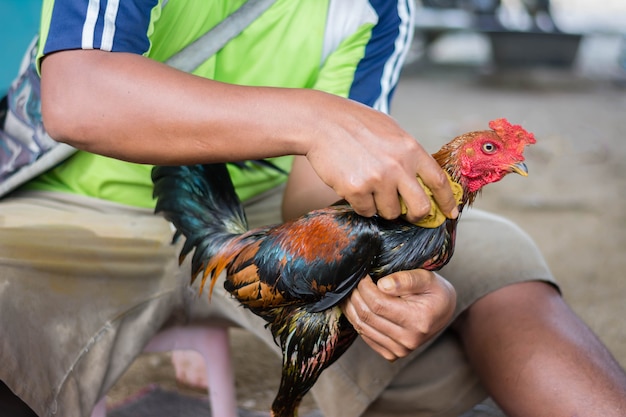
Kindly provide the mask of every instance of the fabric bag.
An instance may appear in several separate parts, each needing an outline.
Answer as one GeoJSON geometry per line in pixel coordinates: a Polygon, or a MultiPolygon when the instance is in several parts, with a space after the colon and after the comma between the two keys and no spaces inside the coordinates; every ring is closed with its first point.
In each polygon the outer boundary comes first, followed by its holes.
{"type": "Polygon", "coordinates": [[[12,84],[3,102],[4,106],[4,127],[0,129],[0,196],[4,195],[29,180],[51,168],[74,153],[75,149],[67,145],[55,141],[46,133],[41,120],[40,105],[39,77],[36,70],[35,61],[37,52],[38,38],[35,38],[31,43],[21,63],[18,77],[12,84]]]}

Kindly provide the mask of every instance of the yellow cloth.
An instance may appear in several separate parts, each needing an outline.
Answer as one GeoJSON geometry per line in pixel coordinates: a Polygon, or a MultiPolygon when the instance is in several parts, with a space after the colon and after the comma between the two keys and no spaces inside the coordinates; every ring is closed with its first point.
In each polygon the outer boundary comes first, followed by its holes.
{"type": "MultiPolygon", "coordinates": [[[[428,228],[435,228],[444,223],[447,217],[442,211],[434,199],[432,191],[425,185],[420,177],[417,177],[417,179],[431,201],[431,208],[429,213],[424,217],[414,224],[421,227],[428,228]]],[[[457,204],[457,206],[461,203],[463,195],[463,190],[461,185],[452,180],[449,174],[446,172],[450,184],[457,204]]],[[[404,215],[409,211],[401,197],[400,199],[401,207],[402,211],[400,212],[404,215]]]]}

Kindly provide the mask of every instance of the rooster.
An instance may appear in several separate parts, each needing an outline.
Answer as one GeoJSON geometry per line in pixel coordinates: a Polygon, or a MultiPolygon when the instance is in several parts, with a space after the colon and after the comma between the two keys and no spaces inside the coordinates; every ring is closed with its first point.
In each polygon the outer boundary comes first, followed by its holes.
{"type": "MultiPolygon", "coordinates": [[[[193,250],[191,281],[202,274],[201,290],[210,278],[210,294],[220,273],[226,270],[225,289],[244,306],[266,321],[283,354],[282,375],[278,392],[271,406],[271,417],[294,417],[302,397],[310,390],[323,370],[341,356],[358,335],[338,306],[366,275],[375,280],[397,271],[416,269],[438,270],[446,264],[453,254],[457,219],[448,219],[435,209],[440,221],[414,224],[402,219],[388,220],[378,216],[361,217],[345,202],[311,212],[293,221],[249,230],[243,208],[236,195],[225,164],[206,165],[155,167],[152,174],[157,213],[162,213],[176,228],[175,239],[184,234],[186,239],[180,254],[180,263],[193,250]]],[[[484,185],[500,180],[510,172],[527,175],[523,152],[525,145],[535,143],[534,136],[518,125],[512,125],[504,118],[489,123],[491,130],[472,132],[458,136],[433,155],[456,187],[463,190],[457,201],[459,212],[472,203],[484,185]]]]}

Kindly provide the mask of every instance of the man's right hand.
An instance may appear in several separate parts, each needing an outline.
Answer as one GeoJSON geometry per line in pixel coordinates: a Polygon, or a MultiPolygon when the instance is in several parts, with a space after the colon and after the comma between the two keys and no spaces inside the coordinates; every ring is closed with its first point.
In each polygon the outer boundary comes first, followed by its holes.
{"type": "Polygon", "coordinates": [[[401,214],[400,195],[408,209],[407,220],[415,222],[429,212],[431,203],[416,179],[418,175],[432,191],[439,206],[449,217],[454,218],[459,214],[446,175],[429,153],[388,115],[353,101],[333,97],[328,103],[320,103],[319,125],[306,155],[312,166],[323,181],[334,189],[337,194],[349,202],[356,212],[364,216],[378,214],[387,219],[397,218],[401,214]]]}

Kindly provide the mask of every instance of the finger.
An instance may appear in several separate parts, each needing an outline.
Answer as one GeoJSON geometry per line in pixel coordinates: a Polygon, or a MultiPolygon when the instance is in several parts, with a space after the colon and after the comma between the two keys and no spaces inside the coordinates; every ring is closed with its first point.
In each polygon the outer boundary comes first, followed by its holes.
{"type": "Polygon", "coordinates": [[[375,201],[373,194],[370,193],[361,195],[355,194],[344,197],[348,202],[357,214],[365,217],[369,217],[373,216],[377,213],[377,209],[375,201]]]}
{"type": "Polygon", "coordinates": [[[458,215],[458,209],[448,178],[435,160],[432,157],[425,160],[418,173],[424,184],[432,191],[433,196],[439,207],[449,218],[456,218],[458,215]]]}
{"type": "Polygon", "coordinates": [[[396,293],[392,296],[380,291],[378,286],[361,284],[359,295],[373,315],[372,319],[364,318],[365,321],[407,349],[413,350],[431,338],[447,325],[452,318],[456,307],[456,293],[452,285],[442,277],[432,272],[423,270],[401,271],[384,278],[389,278],[396,293]]]}
{"type": "Polygon", "coordinates": [[[373,350],[388,360],[392,361],[409,353],[407,352],[409,351],[396,342],[390,337],[380,332],[370,325],[363,321],[359,320],[360,315],[356,312],[354,303],[347,302],[344,311],[348,317],[354,317],[350,320],[358,334],[373,350]]]}
{"type": "Polygon", "coordinates": [[[391,340],[390,335],[398,332],[398,325],[384,316],[380,316],[376,310],[381,310],[377,307],[372,308],[371,305],[379,306],[386,304],[387,301],[393,301],[392,298],[397,299],[397,297],[388,297],[378,291],[376,286],[370,278],[366,276],[352,293],[346,304],[346,314],[355,328],[360,334],[365,335],[376,341],[382,345],[389,345],[391,340]],[[386,298],[381,302],[380,297],[386,298]]]}
{"type": "MultiPolygon", "coordinates": [[[[361,282],[357,288],[359,292],[351,299],[359,313],[359,320],[368,326],[379,332],[384,338],[378,338],[379,342],[383,342],[385,338],[390,338],[393,340],[398,340],[406,337],[404,323],[419,320],[421,318],[406,317],[405,303],[401,299],[396,296],[390,296],[380,292],[377,286],[368,277],[361,282]]],[[[409,343],[403,342],[402,345],[414,344],[412,339],[409,343]]]]}
{"type": "Polygon", "coordinates": [[[411,350],[398,341],[402,338],[397,336],[403,331],[396,324],[377,316],[368,308],[367,304],[360,295],[359,291],[355,290],[348,301],[344,306],[344,312],[357,332],[371,348],[390,361],[408,355],[411,350]]]}
{"type": "Polygon", "coordinates": [[[376,342],[372,339],[362,334],[361,337],[366,344],[373,350],[388,361],[392,362],[404,356],[398,356],[391,351],[376,342]]]}
{"type": "Polygon", "coordinates": [[[399,199],[397,190],[393,189],[386,192],[375,193],[374,197],[377,210],[377,214],[386,219],[392,220],[398,218],[402,214],[401,211],[400,199],[399,199]]]}
{"type": "Polygon", "coordinates": [[[367,276],[358,286],[350,300],[357,314],[356,320],[361,332],[399,357],[405,356],[421,344],[425,335],[420,329],[430,329],[429,314],[407,316],[407,303],[399,297],[386,295],[380,292],[371,279],[367,276]]]}
{"type": "MultiPolygon", "coordinates": [[[[446,323],[451,319],[456,307],[457,298],[455,289],[449,281],[434,272],[421,269],[406,271],[400,271],[382,278],[378,281],[377,285],[380,291],[388,295],[398,297],[412,302],[414,307],[422,310],[421,318],[431,317],[432,327],[436,328],[446,323]]],[[[402,306],[397,304],[389,304],[381,314],[388,314],[391,318],[402,310],[402,306]]],[[[422,332],[429,333],[427,327],[423,327],[422,332]]]]}
{"type": "Polygon", "coordinates": [[[416,294],[422,294],[429,291],[433,285],[439,285],[436,282],[437,276],[434,272],[422,269],[416,269],[408,271],[400,271],[381,278],[377,283],[377,287],[386,294],[392,296],[400,296],[416,294]]]}
{"type": "Polygon", "coordinates": [[[417,180],[415,176],[412,176],[401,182],[398,188],[398,192],[406,208],[406,212],[404,215],[407,221],[415,223],[428,214],[431,209],[431,201],[417,180]]]}

